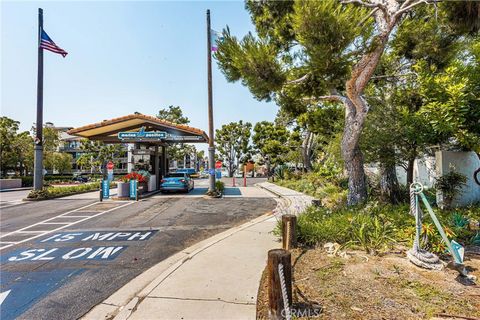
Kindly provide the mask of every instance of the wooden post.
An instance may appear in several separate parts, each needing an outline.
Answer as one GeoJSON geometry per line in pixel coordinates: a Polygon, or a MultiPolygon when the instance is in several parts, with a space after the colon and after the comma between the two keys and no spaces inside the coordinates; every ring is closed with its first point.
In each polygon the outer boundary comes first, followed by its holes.
{"type": "Polygon", "coordinates": [[[210,14],[210,10],[207,10],[206,14],[207,20],[207,71],[208,93],[208,115],[209,137],[208,141],[209,145],[208,150],[209,177],[209,192],[213,192],[216,190],[215,181],[215,155],[214,132],[213,110],[212,77],[212,60],[211,55],[212,46],[210,14]]]}
{"type": "Polygon", "coordinates": [[[246,164],[244,164],[244,187],[247,187],[247,176],[246,178],[247,173],[246,164]]]}
{"type": "Polygon", "coordinates": [[[287,250],[291,250],[291,249],[296,247],[296,225],[297,219],[295,215],[288,214],[282,216],[282,239],[283,249],[287,250]]]}
{"type": "Polygon", "coordinates": [[[275,320],[286,319],[286,313],[283,297],[279,269],[279,264],[283,264],[283,270],[288,301],[288,307],[292,306],[292,295],[291,272],[291,253],[283,249],[273,249],[268,252],[268,264],[267,268],[268,272],[268,286],[269,308],[269,316],[271,320],[275,320]]]}

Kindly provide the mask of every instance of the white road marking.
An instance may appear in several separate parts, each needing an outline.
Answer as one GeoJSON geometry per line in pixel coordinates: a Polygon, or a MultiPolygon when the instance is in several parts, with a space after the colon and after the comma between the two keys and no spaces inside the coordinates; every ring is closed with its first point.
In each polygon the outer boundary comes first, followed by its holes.
{"type": "Polygon", "coordinates": [[[5,234],[0,237],[1,238],[17,233],[17,234],[26,233],[41,233],[34,236],[5,246],[0,248],[0,250],[10,247],[14,245],[32,240],[36,238],[41,237],[52,232],[60,230],[71,226],[76,224],[96,217],[114,210],[122,208],[135,203],[135,201],[129,201],[124,204],[104,211],[103,211],[91,216],[83,217],[79,220],[65,224],[57,228],[51,230],[45,231],[24,231],[30,228],[44,223],[50,221],[59,217],[63,217],[67,214],[78,211],[97,204],[102,202],[96,202],[64,213],[54,217],[48,219],[25,227],[5,234]]]}
{"type": "Polygon", "coordinates": [[[51,225],[55,225],[64,224],[68,224],[68,222],[46,222],[42,224],[51,225]]]}
{"type": "Polygon", "coordinates": [[[28,233],[26,234],[31,233],[41,233],[49,231],[47,230],[30,231],[25,231],[21,230],[23,231],[15,231],[18,233],[28,233]]]}
{"type": "Polygon", "coordinates": [[[12,200],[10,201],[5,201],[0,204],[0,208],[3,209],[27,203],[21,200],[12,200]],[[4,205],[5,204],[7,205],[4,205]]]}
{"type": "Polygon", "coordinates": [[[3,302],[9,294],[12,291],[10,290],[0,293],[0,306],[1,306],[3,302]]]}

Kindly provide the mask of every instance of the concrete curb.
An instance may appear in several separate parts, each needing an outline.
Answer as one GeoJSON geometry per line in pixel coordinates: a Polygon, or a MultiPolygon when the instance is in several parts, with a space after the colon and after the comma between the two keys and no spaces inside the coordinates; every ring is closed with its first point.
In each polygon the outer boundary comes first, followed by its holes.
{"type": "Polygon", "coordinates": [[[5,192],[10,192],[19,191],[30,190],[34,189],[31,187],[22,187],[22,188],[6,189],[0,189],[0,193],[5,192]]]}
{"type": "Polygon", "coordinates": [[[263,215],[241,225],[230,229],[199,242],[171,256],[145,271],[125,285],[101,303],[94,307],[80,319],[127,319],[141,301],[153,290],[184,264],[187,261],[193,258],[198,254],[212,246],[243,230],[274,217],[270,211],[269,212],[263,215]]]}
{"type": "Polygon", "coordinates": [[[261,188],[275,195],[279,198],[280,198],[284,197],[280,194],[276,192],[265,186],[258,183],[254,185],[261,188]]]}

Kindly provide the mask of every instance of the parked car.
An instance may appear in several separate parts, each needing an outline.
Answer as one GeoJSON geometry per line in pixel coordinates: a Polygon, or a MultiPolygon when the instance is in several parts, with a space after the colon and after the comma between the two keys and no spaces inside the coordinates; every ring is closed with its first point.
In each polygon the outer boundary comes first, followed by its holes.
{"type": "Polygon", "coordinates": [[[184,168],[182,169],[178,169],[177,168],[176,173],[185,173],[189,175],[192,179],[199,178],[200,176],[200,174],[196,172],[197,171],[193,168],[184,168]]]}
{"type": "Polygon", "coordinates": [[[169,173],[161,180],[160,189],[161,192],[164,193],[168,191],[181,191],[188,192],[194,189],[194,182],[192,178],[186,173],[181,173],[175,172],[177,173],[169,173]]]}
{"type": "Polygon", "coordinates": [[[84,183],[88,182],[91,179],[87,176],[84,176],[80,174],[74,174],[72,180],[77,182],[84,183]]]}
{"type": "Polygon", "coordinates": [[[234,176],[237,178],[243,178],[243,174],[244,175],[243,171],[237,171],[239,170],[235,171],[234,176]]]}

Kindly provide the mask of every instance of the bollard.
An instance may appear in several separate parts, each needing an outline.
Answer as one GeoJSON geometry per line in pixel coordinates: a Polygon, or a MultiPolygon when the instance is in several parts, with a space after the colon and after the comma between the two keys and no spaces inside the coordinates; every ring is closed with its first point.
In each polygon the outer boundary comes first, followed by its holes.
{"type": "Polygon", "coordinates": [[[232,187],[233,187],[237,186],[235,184],[235,176],[233,176],[232,187]]]}
{"type": "Polygon", "coordinates": [[[282,239],[283,249],[287,250],[291,250],[291,249],[296,247],[297,242],[296,241],[296,227],[297,217],[294,215],[288,214],[282,216],[282,239]]]}
{"type": "Polygon", "coordinates": [[[100,201],[101,203],[103,201],[103,197],[102,186],[99,191],[100,201]]]}
{"type": "Polygon", "coordinates": [[[244,178],[244,187],[248,186],[247,185],[247,180],[246,173],[245,171],[244,178]]]}
{"type": "Polygon", "coordinates": [[[269,316],[271,320],[275,320],[286,319],[292,304],[292,294],[291,271],[291,253],[283,249],[273,249],[268,252],[268,263],[267,267],[268,273],[268,296],[269,316]],[[280,263],[283,267],[284,280],[285,287],[284,287],[287,298],[286,305],[284,303],[284,294],[282,291],[282,281],[280,278],[279,267],[280,263]]]}

